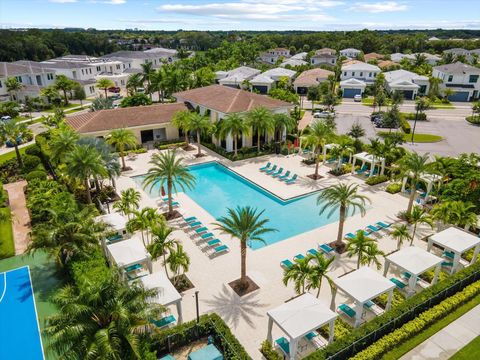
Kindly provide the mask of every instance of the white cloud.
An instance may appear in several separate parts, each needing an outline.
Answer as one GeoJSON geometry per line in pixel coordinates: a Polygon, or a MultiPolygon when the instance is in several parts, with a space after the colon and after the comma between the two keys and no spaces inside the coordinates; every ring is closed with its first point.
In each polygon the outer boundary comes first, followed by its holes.
{"type": "Polygon", "coordinates": [[[384,1],[386,2],[364,3],[356,3],[349,9],[361,12],[375,13],[392,12],[404,11],[408,9],[408,6],[404,4],[398,3],[394,1],[384,1]]]}
{"type": "Polygon", "coordinates": [[[76,0],[49,0],[49,2],[54,3],[74,3],[78,1],[76,0]]]}
{"type": "Polygon", "coordinates": [[[103,2],[107,4],[118,5],[126,3],[126,0],[107,0],[109,1],[105,1],[103,2]]]}

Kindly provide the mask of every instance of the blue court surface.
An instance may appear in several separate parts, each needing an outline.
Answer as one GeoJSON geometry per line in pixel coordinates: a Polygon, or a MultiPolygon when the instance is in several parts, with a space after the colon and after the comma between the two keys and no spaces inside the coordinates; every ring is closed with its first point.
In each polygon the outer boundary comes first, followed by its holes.
{"type": "Polygon", "coordinates": [[[38,320],[31,280],[29,267],[25,266],[0,274],[0,359],[44,360],[44,356],[40,333],[38,320]]]}

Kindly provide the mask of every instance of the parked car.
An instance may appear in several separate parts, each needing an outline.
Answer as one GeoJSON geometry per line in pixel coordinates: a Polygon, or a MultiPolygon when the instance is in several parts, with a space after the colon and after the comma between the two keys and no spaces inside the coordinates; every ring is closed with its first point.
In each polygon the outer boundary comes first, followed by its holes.
{"type": "Polygon", "coordinates": [[[120,93],[120,88],[118,87],[110,87],[109,89],[108,87],[108,91],[114,93],[120,93]]]}
{"type": "Polygon", "coordinates": [[[11,120],[12,118],[9,116],[2,116],[0,119],[1,121],[6,122],[11,120]]]}
{"type": "Polygon", "coordinates": [[[324,111],[320,112],[314,113],[313,117],[316,118],[326,118],[335,116],[335,113],[333,112],[327,111],[324,111]]]}
{"type": "Polygon", "coordinates": [[[354,102],[361,102],[362,98],[362,96],[358,94],[356,95],[355,95],[353,99],[354,99],[354,102]]]}

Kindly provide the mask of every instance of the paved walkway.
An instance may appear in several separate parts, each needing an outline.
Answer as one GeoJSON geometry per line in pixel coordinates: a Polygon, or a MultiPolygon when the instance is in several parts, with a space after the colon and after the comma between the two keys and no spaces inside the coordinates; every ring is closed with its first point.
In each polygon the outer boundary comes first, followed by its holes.
{"type": "Polygon", "coordinates": [[[15,255],[23,254],[27,247],[29,240],[29,233],[31,229],[29,214],[26,205],[26,201],[23,189],[27,185],[27,181],[20,181],[18,182],[4,185],[5,190],[8,192],[10,206],[13,218],[13,229],[15,248],[15,255]]]}
{"type": "Polygon", "coordinates": [[[455,353],[465,346],[475,338],[480,335],[480,305],[477,306],[450,324],[428,339],[399,359],[403,360],[438,359],[449,359],[455,353]]]}

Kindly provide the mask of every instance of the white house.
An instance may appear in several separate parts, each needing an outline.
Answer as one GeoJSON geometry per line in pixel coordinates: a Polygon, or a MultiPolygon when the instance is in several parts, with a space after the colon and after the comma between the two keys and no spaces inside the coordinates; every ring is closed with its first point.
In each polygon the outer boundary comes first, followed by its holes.
{"type": "Polygon", "coordinates": [[[342,96],[345,98],[352,98],[356,95],[362,95],[364,92],[367,85],[368,84],[364,81],[353,78],[348,78],[348,79],[340,81],[340,87],[342,90],[342,96]]]}
{"type": "Polygon", "coordinates": [[[348,58],[355,58],[363,51],[353,48],[347,48],[339,51],[340,55],[340,56],[344,56],[348,58]]]}
{"type": "Polygon", "coordinates": [[[448,88],[454,91],[453,95],[449,96],[449,101],[470,101],[479,99],[480,95],[480,84],[479,80],[480,74],[480,69],[460,62],[437,66],[433,68],[432,77],[440,78],[443,82],[440,86],[442,90],[448,88]]]}
{"type": "Polygon", "coordinates": [[[433,54],[427,53],[401,54],[403,53],[395,53],[390,56],[392,61],[399,63],[400,62],[405,58],[409,60],[410,64],[411,63],[415,60],[417,55],[421,55],[424,56],[427,63],[433,66],[437,64],[441,59],[442,58],[438,56],[433,54]]]}
{"type": "Polygon", "coordinates": [[[227,71],[217,71],[215,74],[217,83],[221,85],[229,86],[235,88],[244,87],[245,82],[250,80],[261,72],[260,70],[245,66],[243,66],[227,71]]]}
{"type": "Polygon", "coordinates": [[[289,49],[283,48],[274,48],[276,49],[271,49],[261,54],[260,55],[260,60],[267,63],[271,64],[275,64],[279,59],[284,59],[289,58],[291,57],[289,49]]]}
{"type": "Polygon", "coordinates": [[[429,81],[428,77],[419,75],[415,73],[409,71],[403,70],[395,70],[395,71],[384,72],[385,80],[385,86],[387,91],[391,93],[395,91],[399,91],[403,93],[405,99],[410,100],[414,100],[417,95],[427,95],[429,88],[429,81]]]}
{"type": "Polygon", "coordinates": [[[308,53],[306,52],[301,52],[296,54],[292,56],[291,55],[291,59],[300,60],[305,60],[307,57],[308,53]]]}
{"type": "Polygon", "coordinates": [[[268,70],[263,73],[256,76],[250,80],[252,90],[264,94],[269,93],[270,89],[277,85],[281,79],[286,79],[288,83],[292,83],[295,76],[296,72],[292,70],[279,67],[272,69],[268,70]]]}
{"type": "Polygon", "coordinates": [[[382,71],[378,66],[362,62],[356,62],[354,63],[350,63],[342,66],[341,71],[341,81],[346,80],[352,78],[363,81],[367,83],[374,83],[376,76],[382,71]]]}
{"type": "Polygon", "coordinates": [[[177,59],[172,51],[163,51],[166,50],[171,50],[169,49],[155,48],[150,50],[142,51],[119,51],[109,54],[103,56],[102,58],[105,59],[120,58],[129,60],[132,68],[141,69],[141,64],[152,63],[153,68],[157,68],[161,67],[165,63],[172,63],[177,59]]]}
{"type": "Polygon", "coordinates": [[[317,86],[328,79],[328,76],[334,75],[334,72],[318,68],[307,70],[299,75],[295,80],[293,84],[295,91],[300,95],[306,95],[309,87],[317,86]]]}
{"type": "Polygon", "coordinates": [[[301,65],[306,65],[309,63],[305,61],[300,59],[294,59],[293,57],[291,58],[286,60],[279,65],[281,67],[286,67],[287,65],[292,67],[303,66],[301,65]]]}

